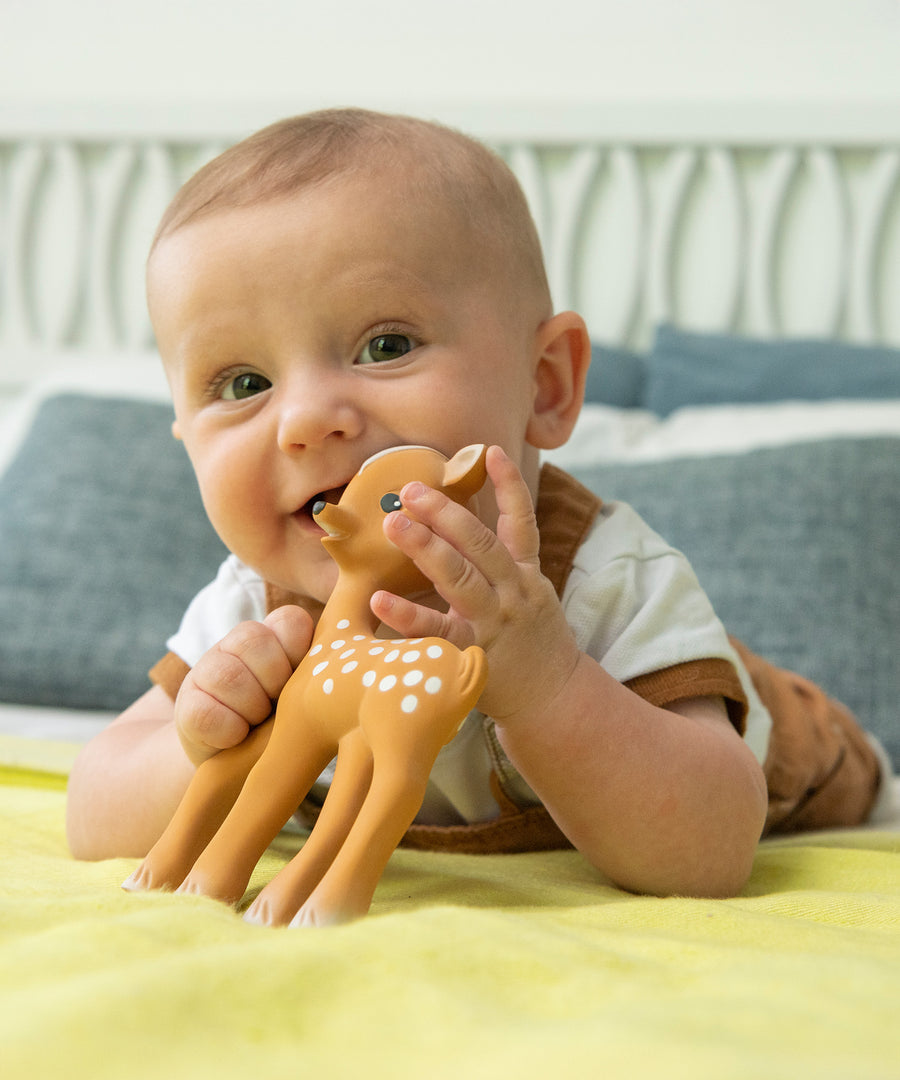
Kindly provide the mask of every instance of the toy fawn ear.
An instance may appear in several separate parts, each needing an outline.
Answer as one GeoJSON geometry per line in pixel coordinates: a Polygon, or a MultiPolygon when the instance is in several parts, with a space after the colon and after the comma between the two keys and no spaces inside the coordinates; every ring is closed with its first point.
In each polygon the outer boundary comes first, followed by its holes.
{"type": "Polygon", "coordinates": [[[458,451],[445,465],[443,488],[457,501],[464,503],[482,487],[486,478],[485,460],[487,448],[485,444],[473,444],[458,451]]]}

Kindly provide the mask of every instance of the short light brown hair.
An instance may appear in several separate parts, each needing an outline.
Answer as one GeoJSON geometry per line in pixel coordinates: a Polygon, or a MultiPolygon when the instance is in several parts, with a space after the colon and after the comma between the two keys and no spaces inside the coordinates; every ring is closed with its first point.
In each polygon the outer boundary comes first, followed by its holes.
{"type": "Polygon", "coordinates": [[[524,195],[513,173],[499,156],[479,142],[451,128],[418,118],[359,109],[327,109],[282,120],[266,127],[224,151],[194,174],[178,191],[159,222],[150,255],[162,239],[198,219],[221,210],[248,207],[288,197],[300,191],[352,173],[360,176],[364,165],[387,166],[396,158],[406,186],[417,197],[445,200],[480,243],[495,246],[502,260],[509,260],[509,274],[549,302],[549,292],[539,238],[524,195]]]}

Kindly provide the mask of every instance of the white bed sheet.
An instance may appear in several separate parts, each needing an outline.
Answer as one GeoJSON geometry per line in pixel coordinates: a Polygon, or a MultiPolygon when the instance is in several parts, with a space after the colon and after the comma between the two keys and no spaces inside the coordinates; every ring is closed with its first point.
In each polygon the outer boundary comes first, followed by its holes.
{"type": "Polygon", "coordinates": [[[643,409],[622,409],[601,405],[585,405],[570,439],[564,446],[544,456],[561,468],[604,464],[647,462],[678,458],[743,453],[757,449],[825,439],[900,435],[900,400],[869,401],[829,400],[818,402],[787,401],[770,404],[718,405],[681,408],[664,419],[643,409]]]}
{"type": "Polygon", "coordinates": [[[115,712],[79,710],[56,707],[43,707],[11,703],[0,703],[0,734],[37,739],[76,743],[86,742],[108,725],[116,716],[115,712]]]}

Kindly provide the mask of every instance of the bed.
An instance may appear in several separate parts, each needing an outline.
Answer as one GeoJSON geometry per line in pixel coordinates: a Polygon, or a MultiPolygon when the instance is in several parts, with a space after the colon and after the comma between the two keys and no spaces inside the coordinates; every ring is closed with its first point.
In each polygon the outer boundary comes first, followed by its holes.
{"type": "MultiPolygon", "coordinates": [[[[335,1077],[623,1076],[896,1078],[900,1073],[895,1004],[900,996],[900,825],[894,781],[866,828],[764,840],[745,891],[726,902],[632,896],[605,883],[574,851],[498,856],[395,852],[365,921],[322,932],[259,930],[212,900],[121,892],[133,860],[78,864],[67,855],[64,832],[65,778],[79,746],[147,686],[146,675],[191,597],[213,574],[223,550],[205,521],[187,463],[169,434],[170,414],[143,303],[141,263],[154,222],[177,183],[222,146],[289,109],[256,113],[90,116],[51,110],[0,126],[0,764],[0,973],[0,1064],[6,1077],[295,1076],[317,1070],[335,1077]]],[[[644,106],[627,110],[473,109],[438,113],[498,147],[522,180],[541,232],[557,306],[582,310],[596,340],[586,406],[571,444],[550,456],[607,498],[625,498],[691,558],[725,625],[761,654],[811,676],[854,708],[900,770],[898,553],[900,482],[900,130],[897,110],[803,104],[777,110],[644,106]]],[[[288,830],[269,849],[251,881],[251,897],[304,840],[288,830]]]]}

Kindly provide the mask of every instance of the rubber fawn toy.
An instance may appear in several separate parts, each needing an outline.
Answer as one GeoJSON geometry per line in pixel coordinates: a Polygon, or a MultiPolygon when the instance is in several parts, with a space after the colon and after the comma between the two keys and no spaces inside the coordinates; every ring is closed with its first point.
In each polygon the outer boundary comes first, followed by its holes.
{"type": "Polygon", "coordinates": [[[274,721],[256,728],[239,746],[215,755],[200,766],[165,832],[123,887],[130,890],[161,888],[207,895],[237,904],[261,855],[336,754],[334,778],[312,833],[294,859],[264,888],[246,912],[246,920],[264,925],[326,925],[365,915],[386,863],[420,808],[432,766],[441,747],[452,739],[483,690],[487,675],[485,654],[476,645],[461,651],[441,638],[390,640],[376,636],[379,626],[368,604],[376,588],[409,595],[429,585],[413,563],[385,538],[382,523],[386,513],[402,509],[398,494],[406,482],[416,478],[463,504],[485,483],[485,446],[477,445],[460,450],[451,460],[426,447],[397,447],[366,460],[336,503],[316,502],[312,514],[327,534],[322,541],[338,566],[338,581],[321,615],[308,653],[280,694],[274,721]]]}

